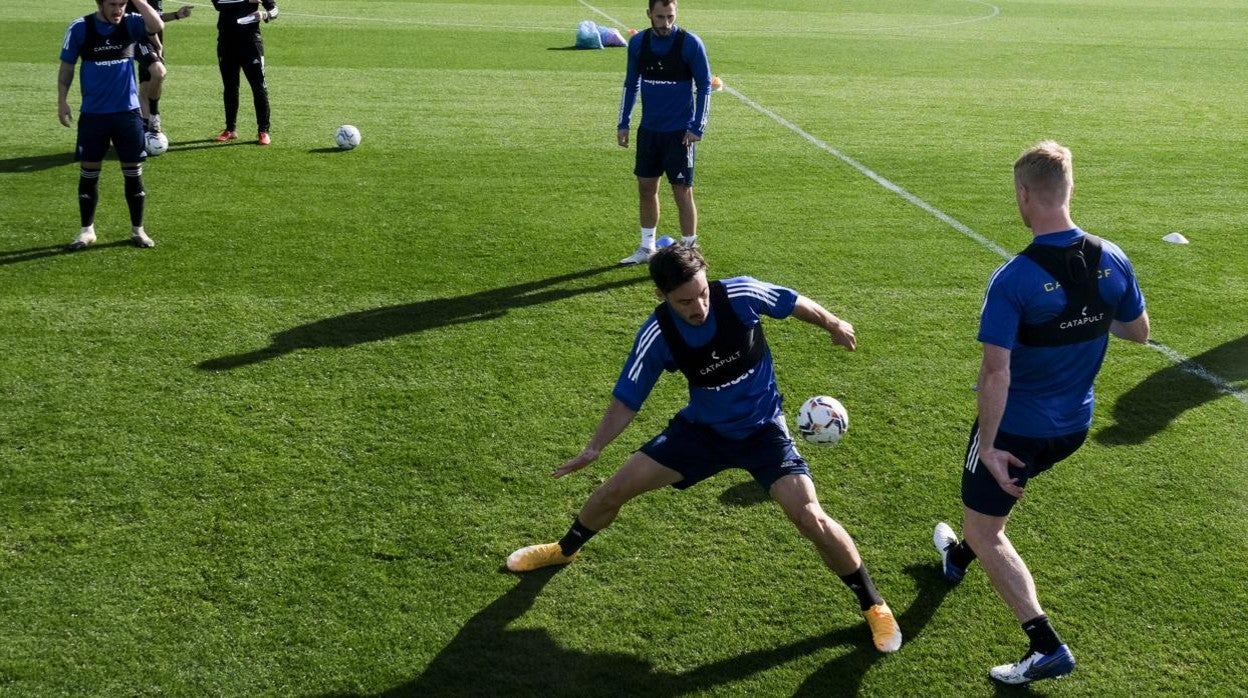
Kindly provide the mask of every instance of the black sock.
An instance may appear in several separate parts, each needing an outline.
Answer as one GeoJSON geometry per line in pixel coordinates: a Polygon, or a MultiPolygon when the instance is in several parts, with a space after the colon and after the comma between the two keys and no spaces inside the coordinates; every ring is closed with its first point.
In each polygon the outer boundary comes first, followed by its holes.
{"type": "Polygon", "coordinates": [[[80,212],[80,224],[84,227],[92,225],[98,201],[98,189],[100,170],[90,170],[83,168],[80,172],[80,176],[78,188],[78,197],[80,212]]]}
{"type": "Polygon", "coordinates": [[[1061,643],[1047,616],[1043,614],[1021,624],[1030,640],[1030,645],[1028,653],[1037,652],[1047,655],[1056,650],[1061,643]]]}
{"type": "Polygon", "coordinates": [[[948,558],[951,563],[960,569],[965,570],[976,559],[976,555],[965,541],[961,541],[949,550],[948,558]]]}
{"type": "Polygon", "coordinates": [[[149,108],[149,113],[152,115],[159,115],[159,98],[153,98],[155,99],[148,98],[149,108]]]}
{"type": "Polygon", "coordinates": [[[861,565],[858,570],[848,575],[840,576],[840,578],[856,595],[860,604],[861,610],[866,610],[875,605],[885,603],[876,589],[864,565],[861,565]]]}
{"type": "Polygon", "coordinates": [[[123,167],[125,195],[130,214],[131,226],[143,226],[144,203],[146,195],[142,178],[142,169],[141,164],[133,167],[123,167]]]}
{"type": "Polygon", "coordinates": [[[577,552],[596,532],[585,527],[580,521],[578,516],[574,521],[567,533],[559,542],[562,553],[566,556],[570,556],[577,552]]]}

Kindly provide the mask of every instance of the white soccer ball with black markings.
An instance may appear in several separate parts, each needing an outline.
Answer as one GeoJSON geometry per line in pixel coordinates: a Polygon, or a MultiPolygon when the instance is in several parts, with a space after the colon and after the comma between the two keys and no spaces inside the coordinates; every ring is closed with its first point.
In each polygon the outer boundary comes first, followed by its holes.
{"type": "Polygon", "coordinates": [[[797,421],[798,431],[805,441],[814,444],[828,446],[837,444],[849,428],[849,418],[846,409],[837,399],[827,396],[814,396],[805,401],[798,410],[797,421]]]}
{"type": "Polygon", "coordinates": [[[359,145],[362,137],[360,131],[354,125],[343,125],[337,128],[335,135],[335,141],[338,147],[343,150],[349,150],[353,149],[359,145]]]}
{"type": "Polygon", "coordinates": [[[144,135],[145,151],[149,157],[158,156],[167,152],[170,143],[164,133],[155,133],[149,132],[144,135]]]}

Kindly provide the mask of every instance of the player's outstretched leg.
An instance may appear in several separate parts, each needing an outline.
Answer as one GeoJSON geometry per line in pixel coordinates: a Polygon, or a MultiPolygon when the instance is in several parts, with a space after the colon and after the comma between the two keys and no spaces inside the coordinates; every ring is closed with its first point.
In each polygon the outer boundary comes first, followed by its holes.
{"type": "Polygon", "coordinates": [[[853,539],[841,525],[825,513],[818,501],[813,482],[807,473],[785,475],[774,482],[769,489],[770,494],[805,538],[812,541],[825,564],[855,595],[872,634],[873,643],[880,652],[896,652],[902,644],[902,633],[890,608],[879,593],[859,555],[853,539]]]}

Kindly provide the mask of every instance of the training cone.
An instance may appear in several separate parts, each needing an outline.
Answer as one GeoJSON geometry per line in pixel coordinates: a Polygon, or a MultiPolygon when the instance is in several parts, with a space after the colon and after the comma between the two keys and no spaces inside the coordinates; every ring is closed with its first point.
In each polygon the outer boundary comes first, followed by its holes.
{"type": "Polygon", "coordinates": [[[656,248],[659,249],[665,248],[673,244],[673,238],[669,236],[662,236],[656,240],[656,248]]]}
{"type": "Polygon", "coordinates": [[[628,33],[629,37],[631,37],[637,34],[638,30],[634,28],[630,28],[629,30],[628,28],[628,33]]]}
{"type": "Polygon", "coordinates": [[[723,89],[724,85],[723,81],[717,76],[712,76],[711,81],[711,88],[715,91],[719,91],[723,89]]]}
{"type": "Polygon", "coordinates": [[[1179,232],[1175,231],[1163,236],[1162,240],[1174,244],[1189,244],[1189,240],[1179,232]]]}

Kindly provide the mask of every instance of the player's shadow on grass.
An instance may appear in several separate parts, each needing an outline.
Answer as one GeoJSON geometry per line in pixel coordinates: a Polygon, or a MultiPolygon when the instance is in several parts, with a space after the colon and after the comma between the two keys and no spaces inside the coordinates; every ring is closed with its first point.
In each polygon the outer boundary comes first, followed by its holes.
{"type": "MultiPolygon", "coordinates": [[[[524,615],[559,568],[549,568],[521,576],[516,586],[471,618],[417,678],[374,695],[387,697],[420,696],[537,695],[543,696],[628,695],[655,697],[679,696],[708,691],[749,677],[834,646],[850,646],[853,650],[821,667],[802,684],[798,695],[855,695],[867,671],[885,656],[873,649],[865,623],[854,623],[838,630],[777,646],[722,659],[682,673],[659,670],[650,662],[628,654],[584,652],[561,645],[544,629],[511,629],[507,627],[524,615]]],[[[934,564],[907,566],[906,571],[917,583],[918,596],[898,618],[907,640],[919,636],[950,589],[934,564]]],[[[840,601],[851,603],[847,594],[837,594],[840,601]]],[[[823,581],[834,586],[835,580],[829,577],[823,581]]]]}
{"type": "Polygon", "coordinates": [[[199,140],[171,142],[166,153],[189,151],[204,149],[221,148],[245,145],[257,145],[255,139],[237,139],[232,141],[218,142],[213,138],[208,138],[199,140]]]}
{"type": "Polygon", "coordinates": [[[1211,373],[1227,381],[1248,381],[1248,335],[1213,348],[1180,364],[1172,365],[1154,373],[1122,395],[1113,406],[1112,415],[1115,423],[1099,431],[1094,438],[1100,443],[1113,445],[1126,444],[1139,444],[1165,429],[1170,423],[1186,412],[1225,395],[1226,391],[1199,374],[1211,373]]]}
{"type": "Polygon", "coordinates": [[[619,267],[611,265],[451,298],[438,298],[350,313],[320,320],[284,330],[272,336],[270,345],[254,351],[207,360],[197,366],[202,370],[227,370],[279,357],[301,349],[344,348],[457,324],[496,319],[506,314],[509,310],[552,302],[583,294],[600,292],[648,282],[648,277],[631,275],[627,278],[601,282],[590,286],[558,287],[563,284],[594,276],[619,267]]]}
{"type": "Polygon", "coordinates": [[[345,153],[351,151],[348,149],[344,149],[336,147],[321,147],[323,148],[309,149],[306,153],[313,154],[345,153]]]}
{"type": "Polygon", "coordinates": [[[32,261],[37,259],[65,254],[72,254],[76,255],[92,251],[123,246],[133,247],[133,243],[128,240],[118,240],[111,242],[92,245],[81,250],[69,251],[64,244],[38,247],[0,252],[0,266],[8,265],[32,261]]]}
{"type": "Polygon", "coordinates": [[[35,172],[73,164],[74,157],[72,152],[0,159],[0,173],[14,173],[35,172]]]}

